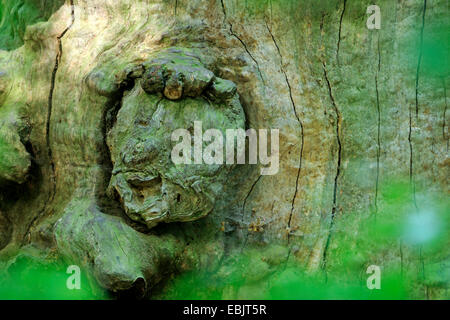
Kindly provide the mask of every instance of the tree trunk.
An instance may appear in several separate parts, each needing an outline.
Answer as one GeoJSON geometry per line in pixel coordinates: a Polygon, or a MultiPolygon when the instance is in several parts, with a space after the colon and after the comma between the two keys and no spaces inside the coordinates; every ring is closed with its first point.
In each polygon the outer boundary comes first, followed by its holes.
{"type": "MultiPolygon", "coordinates": [[[[23,0],[0,3],[3,15],[0,60],[0,256],[3,270],[10,273],[22,256],[34,263],[51,263],[60,258],[68,264],[81,266],[90,280],[109,292],[159,298],[178,297],[184,282],[192,285],[202,281],[215,284],[211,292],[205,289],[198,297],[239,298],[264,298],[277,296],[267,278],[284,287],[289,279],[303,283],[304,274],[318,286],[362,287],[358,297],[368,297],[366,268],[370,265],[381,266],[384,276],[405,286],[405,297],[426,298],[448,298],[448,178],[449,174],[447,92],[449,82],[448,13],[447,1],[378,1],[381,12],[381,29],[370,29],[366,26],[372,1],[260,0],[247,1],[221,0],[90,1],[84,0],[52,1],[44,7],[39,1],[23,0]],[[263,174],[263,164],[209,165],[204,163],[175,165],[170,159],[174,129],[186,129],[194,135],[194,121],[202,121],[203,129],[265,129],[279,132],[279,168],[276,174],[263,174]]],[[[291,298],[304,297],[297,292],[286,290],[291,298]]]]}

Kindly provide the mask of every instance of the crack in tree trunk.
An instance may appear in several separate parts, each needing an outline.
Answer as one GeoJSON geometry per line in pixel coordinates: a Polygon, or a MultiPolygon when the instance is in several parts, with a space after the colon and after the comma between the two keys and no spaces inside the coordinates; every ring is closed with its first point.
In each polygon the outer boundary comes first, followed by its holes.
{"type": "MultiPolygon", "coordinates": [[[[422,17],[422,25],[420,35],[420,44],[419,55],[416,73],[415,92],[415,104],[416,120],[418,123],[418,115],[419,105],[418,96],[419,80],[420,70],[423,52],[423,36],[425,24],[425,17],[427,4],[427,0],[424,0],[423,10],[422,17]]],[[[416,197],[416,188],[414,179],[413,164],[413,156],[412,133],[412,112],[410,106],[409,115],[409,129],[408,138],[410,150],[410,170],[409,174],[410,178],[410,185],[412,189],[412,198],[416,211],[418,208],[416,197]]]]}
{"type": "Polygon", "coordinates": [[[338,181],[340,174],[341,170],[341,166],[342,146],[340,136],[340,128],[341,116],[333,95],[331,86],[330,82],[328,78],[326,66],[324,62],[322,62],[323,72],[324,70],[324,76],[327,84],[329,96],[333,106],[336,116],[336,136],[338,147],[338,154],[336,174],[334,180],[333,199],[333,203],[331,215],[331,219],[330,223],[328,236],[326,242],[322,262],[322,269],[326,270],[327,259],[327,255],[329,246],[331,239],[334,227],[335,217],[337,209],[337,195],[338,181]]]}
{"type": "Polygon", "coordinates": [[[46,129],[45,133],[46,139],[46,144],[47,154],[49,161],[51,169],[51,174],[50,181],[52,188],[49,193],[48,198],[42,210],[33,218],[31,222],[28,226],[26,230],[25,237],[30,235],[30,229],[36,224],[40,217],[44,214],[47,209],[48,205],[53,202],[56,192],[56,171],[55,164],[53,158],[53,153],[51,145],[50,132],[52,111],[53,107],[53,97],[55,86],[56,77],[61,60],[63,52],[62,43],[62,39],[68,31],[73,25],[75,21],[74,4],[73,0],[70,0],[71,14],[71,21],[68,27],[66,27],[60,35],[58,35],[56,39],[58,44],[54,67],[52,71],[49,95],[48,100],[46,123],[46,129]]]}
{"type": "Polygon", "coordinates": [[[238,40],[242,45],[247,53],[254,62],[255,63],[260,77],[262,82],[263,82],[264,86],[266,85],[265,82],[264,78],[260,69],[259,63],[257,61],[250,52],[247,46],[243,40],[236,34],[234,32],[232,22],[228,21],[225,6],[223,0],[221,0],[221,3],[224,16],[224,21],[228,22],[230,28],[229,27],[230,34],[238,40]]]}
{"type": "Polygon", "coordinates": [[[422,17],[422,25],[420,35],[420,42],[419,55],[416,73],[415,92],[415,97],[416,119],[418,119],[418,112],[419,106],[418,97],[419,77],[422,59],[423,53],[423,38],[425,23],[425,17],[427,5],[427,0],[424,0],[423,10],[422,17]]]}
{"type": "Polygon", "coordinates": [[[254,189],[256,185],[259,181],[261,179],[262,175],[259,175],[257,179],[255,180],[246,196],[244,199],[242,209],[242,223],[245,223],[245,208],[247,201],[254,189]]]}
{"type": "Polygon", "coordinates": [[[381,112],[380,107],[379,92],[378,83],[379,73],[381,69],[381,57],[379,37],[379,32],[378,34],[377,46],[378,50],[378,65],[375,77],[376,98],[377,116],[377,159],[376,178],[375,201],[375,214],[379,213],[378,212],[378,201],[379,181],[380,164],[381,144],[380,134],[381,130],[381,112]]]}
{"type": "Polygon", "coordinates": [[[343,18],[345,13],[346,7],[346,0],[344,0],[343,3],[343,9],[341,13],[339,25],[338,39],[336,53],[336,58],[338,66],[340,65],[339,56],[340,45],[341,39],[342,26],[343,18]]]}
{"type": "Polygon", "coordinates": [[[298,115],[292,93],[292,88],[289,81],[286,71],[284,68],[283,56],[282,55],[279,47],[273,34],[266,21],[265,20],[266,27],[278,52],[280,59],[280,68],[283,74],[289,91],[289,95],[293,110],[295,116],[300,126],[301,132],[301,145],[299,157],[299,167],[297,173],[296,180],[295,189],[291,204],[291,208],[287,226],[288,234],[287,239],[288,237],[288,244],[290,240],[290,234],[291,222],[295,206],[295,201],[298,193],[299,181],[300,176],[302,168],[302,163],[304,144],[304,129],[303,124],[298,115]]]}
{"type": "MultiPolygon", "coordinates": [[[[427,4],[427,0],[424,0],[423,10],[422,15],[422,25],[420,35],[420,44],[418,62],[416,71],[415,92],[415,105],[416,121],[418,122],[419,101],[418,100],[419,78],[422,58],[423,52],[423,36],[425,24],[425,17],[427,4]]],[[[414,178],[414,170],[413,166],[414,164],[413,159],[414,151],[413,153],[412,134],[412,111],[410,106],[409,111],[409,126],[408,139],[410,151],[410,159],[409,164],[410,168],[409,170],[410,184],[412,196],[412,200],[416,209],[418,209],[416,198],[416,188],[414,178]]]]}
{"type": "MultiPolygon", "coordinates": [[[[255,180],[245,198],[243,203],[242,210],[242,226],[247,226],[246,222],[245,221],[245,208],[247,201],[254,189],[256,185],[260,180],[262,176],[263,175],[259,175],[257,179],[255,180]]],[[[249,236],[249,232],[247,229],[247,232],[243,246],[242,247],[242,251],[245,248],[248,241],[249,236]]]]}

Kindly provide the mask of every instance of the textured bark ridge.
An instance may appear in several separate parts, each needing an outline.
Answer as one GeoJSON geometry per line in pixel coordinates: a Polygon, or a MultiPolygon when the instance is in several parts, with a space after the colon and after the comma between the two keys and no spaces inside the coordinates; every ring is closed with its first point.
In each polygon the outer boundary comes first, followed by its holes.
{"type": "Polygon", "coordinates": [[[446,0],[379,1],[382,19],[381,30],[368,30],[366,9],[372,1],[251,0],[53,1],[1,1],[0,73],[0,277],[7,278],[23,254],[42,264],[61,258],[86,270],[90,281],[113,293],[163,298],[180,297],[185,281],[192,287],[208,283],[215,288],[199,297],[232,298],[284,297],[281,291],[300,297],[297,292],[273,289],[274,282],[287,287],[306,274],[322,284],[348,286],[365,283],[368,265],[380,265],[388,280],[397,275],[408,298],[448,298],[449,273],[448,236],[448,178],[449,174],[447,93],[449,84],[448,7],[446,0]],[[195,121],[201,121],[204,129],[279,129],[279,172],[274,175],[261,175],[259,165],[175,165],[170,159],[172,131],[182,128],[193,131],[195,121]],[[418,238],[426,228],[439,236],[418,238]]]}

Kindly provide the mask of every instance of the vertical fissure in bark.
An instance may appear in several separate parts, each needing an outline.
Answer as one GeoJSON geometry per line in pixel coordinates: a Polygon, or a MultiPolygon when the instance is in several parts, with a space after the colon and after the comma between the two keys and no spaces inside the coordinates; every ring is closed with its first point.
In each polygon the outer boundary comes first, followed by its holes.
{"type": "MultiPolygon", "coordinates": [[[[254,189],[260,180],[262,176],[263,175],[259,175],[258,177],[253,183],[249,191],[244,199],[242,209],[242,217],[241,226],[243,227],[247,227],[245,226],[249,225],[245,219],[245,208],[248,200],[254,189]]],[[[243,244],[242,249],[243,251],[246,246],[248,241],[249,235],[249,231],[247,230],[244,243],[243,244]]]]}
{"type": "Polygon", "coordinates": [[[242,222],[245,223],[245,209],[247,202],[247,201],[254,189],[256,185],[260,180],[262,176],[263,175],[259,175],[258,177],[253,183],[249,191],[244,199],[242,209],[242,222]]]}
{"type": "Polygon", "coordinates": [[[252,54],[250,52],[245,42],[233,31],[233,27],[232,22],[228,21],[225,7],[223,0],[221,0],[221,4],[224,16],[224,22],[226,22],[229,24],[229,28],[230,34],[234,37],[241,43],[244,48],[244,49],[253,61],[255,64],[262,82],[265,86],[265,81],[261,71],[260,68],[259,64],[252,54]]]}
{"type": "Polygon", "coordinates": [[[63,52],[62,43],[62,39],[74,23],[75,18],[74,13],[74,5],[73,0],[70,1],[71,11],[71,22],[69,26],[58,36],[57,35],[58,49],[57,54],[55,60],[55,64],[52,72],[51,81],[51,85],[48,100],[48,107],[46,123],[46,144],[48,153],[48,157],[52,168],[52,178],[53,186],[52,199],[54,196],[56,185],[56,177],[55,166],[53,158],[53,154],[51,144],[50,132],[51,120],[53,105],[53,97],[55,86],[56,77],[61,60],[63,52]]]}
{"type": "Polygon", "coordinates": [[[50,89],[48,97],[47,112],[45,131],[46,143],[47,154],[50,165],[51,171],[51,175],[50,179],[51,189],[49,193],[48,198],[43,208],[33,219],[27,228],[25,236],[29,236],[31,227],[37,222],[39,218],[46,210],[49,203],[53,201],[56,191],[56,170],[51,143],[50,131],[51,125],[51,120],[53,105],[53,97],[55,86],[56,77],[61,60],[63,52],[62,45],[62,39],[68,31],[73,25],[75,21],[74,4],[73,0],[70,0],[71,14],[71,21],[68,27],[65,28],[61,34],[57,36],[57,52],[54,66],[52,71],[51,78],[50,89]]]}
{"type": "Polygon", "coordinates": [[[342,147],[340,135],[340,129],[341,115],[337,106],[334,96],[333,96],[331,84],[328,77],[326,66],[324,62],[322,62],[322,65],[325,79],[327,84],[329,96],[336,116],[336,139],[338,147],[338,151],[337,164],[336,174],[334,179],[333,196],[333,202],[329,230],[323,254],[322,267],[326,271],[327,258],[328,250],[331,239],[333,232],[335,220],[335,216],[337,211],[337,196],[338,182],[340,175],[341,171],[341,167],[342,147]]]}
{"type": "Polygon", "coordinates": [[[420,41],[419,54],[416,72],[415,91],[415,103],[416,119],[418,119],[419,102],[418,99],[419,81],[420,71],[423,53],[423,38],[425,23],[425,17],[427,5],[427,0],[424,0],[422,16],[422,24],[420,34],[420,41]]]}
{"type": "Polygon", "coordinates": [[[270,27],[268,26],[267,21],[265,21],[266,27],[268,31],[277,50],[280,60],[280,68],[284,76],[286,84],[288,88],[289,94],[290,99],[294,114],[299,125],[301,130],[301,144],[299,156],[299,167],[297,173],[294,194],[291,203],[290,215],[289,216],[287,228],[288,232],[288,244],[290,240],[290,235],[291,223],[294,210],[295,206],[295,201],[297,197],[299,185],[299,179],[301,174],[304,143],[304,129],[303,124],[298,114],[296,109],[296,105],[293,98],[292,91],[292,87],[289,81],[286,70],[284,68],[283,55],[282,57],[281,51],[275,38],[270,27]]]}
{"type": "MultiPolygon", "coordinates": [[[[423,38],[425,23],[425,17],[427,5],[427,0],[424,0],[422,15],[422,24],[420,34],[420,41],[419,54],[416,72],[415,91],[415,104],[416,122],[418,122],[419,103],[419,99],[418,95],[419,91],[419,80],[421,64],[423,52],[423,38]]],[[[413,159],[414,155],[412,139],[412,117],[413,119],[411,107],[409,109],[409,125],[408,140],[410,152],[409,170],[410,184],[413,202],[416,209],[418,209],[416,198],[416,188],[414,178],[414,163],[413,159]]]]}
{"type": "Polygon", "coordinates": [[[53,105],[53,97],[55,86],[56,77],[61,60],[63,52],[62,43],[62,39],[74,23],[75,18],[74,13],[74,5],[73,0],[70,1],[71,11],[71,22],[69,26],[58,36],[57,35],[58,49],[57,54],[55,60],[55,64],[52,72],[51,81],[51,85],[48,100],[48,107],[46,123],[46,145],[48,153],[48,157],[51,165],[52,171],[52,177],[53,191],[51,196],[52,200],[54,196],[56,187],[56,179],[55,164],[53,158],[53,154],[51,144],[50,132],[51,120],[53,105]]]}
{"type": "Polygon", "coordinates": [[[379,75],[381,68],[381,55],[379,37],[379,32],[378,34],[377,46],[378,56],[378,64],[376,73],[375,78],[376,100],[377,114],[377,153],[376,158],[377,156],[376,178],[375,201],[375,214],[379,213],[378,212],[378,201],[379,181],[380,165],[381,145],[381,141],[380,137],[381,133],[381,114],[379,94],[379,89],[378,85],[379,75]]]}
{"type": "Polygon", "coordinates": [[[339,56],[340,45],[341,39],[342,26],[343,18],[345,13],[346,7],[346,0],[344,0],[343,3],[343,8],[340,17],[339,28],[338,35],[338,39],[336,53],[336,58],[338,65],[340,65],[339,56]]]}

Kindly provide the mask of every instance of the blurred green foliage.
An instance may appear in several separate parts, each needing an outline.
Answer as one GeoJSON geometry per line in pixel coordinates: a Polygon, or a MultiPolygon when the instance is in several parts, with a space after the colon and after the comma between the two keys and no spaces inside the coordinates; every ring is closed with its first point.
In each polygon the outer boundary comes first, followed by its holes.
{"type": "MultiPolygon", "coordinates": [[[[239,254],[232,254],[215,271],[203,272],[195,271],[176,276],[164,284],[162,291],[156,294],[156,298],[165,299],[388,299],[413,299],[430,298],[447,299],[450,276],[448,227],[449,223],[449,203],[445,196],[416,191],[417,209],[414,204],[409,183],[397,182],[386,186],[381,193],[378,212],[371,211],[366,214],[342,214],[337,217],[328,254],[326,270],[309,271],[295,262],[295,257],[286,262],[287,250],[284,246],[273,245],[257,248],[248,248],[239,254]],[[381,290],[368,290],[367,280],[370,275],[366,271],[369,265],[378,265],[381,270],[381,290]]],[[[66,273],[68,264],[58,260],[20,253],[6,269],[7,276],[0,277],[0,299],[107,299],[111,297],[93,282],[85,271],[81,271],[81,290],[69,290],[65,284],[70,275],[66,273]]]]}
{"type": "Polygon", "coordinates": [[[326,271],[307,272],[302,266],[296,265],[293,258],[288,262],[282,262],[273,272],[260,267],[262,254],[245,252],[226,261],[218,272],[200,274],[196,273],[184,274],[174,279],[161,297],[171,299],[360,299],[397,299],[448,298],[449,272],[449,238],[448,234],[449,218],[449,203],[445,196],[436,196],[416,191],[416,197],[420,204],[417,209],[413,204],[410,183],[394,182],[383,188],[378,212],[371,211],[364,214],[342,214],[337,217],[328,254],[326,271]],[[366,271],[369,265],[378,265],[381,269],[381,290],[368,290],[367,280],[370,275],[366,271]],[[257,274],[267,275],[258,279],[257,274]]]}
{"type": "Polygon", "coordinates": [[[81,269],[80,276],[80,289],[68,289],[67,282],[69,278],[73,273],[67,273],[68,264],[60,260],[35,258],[35,256],[21,253],[14,260],[10,265],[5,268],[0,276],[0,300],[79,300],[102,299],[109,299],[105,291],[89,280],[88,274],[81,269]]]}

